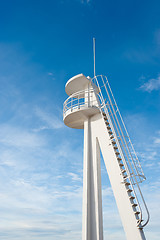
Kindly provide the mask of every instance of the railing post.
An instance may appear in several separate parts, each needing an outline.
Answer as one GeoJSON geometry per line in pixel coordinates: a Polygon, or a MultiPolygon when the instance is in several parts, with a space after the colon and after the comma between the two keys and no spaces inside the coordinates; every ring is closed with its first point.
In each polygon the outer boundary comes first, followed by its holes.
{"type": "Polygon", "coordinates": [[[71,98],[71,113],[72,111],[72,96],[71,98]]]}
{"type": "Polygon", "coordinates": [[[79,94],[78,97],[78,109],[80,109],[79,100],[79,94]]]}
{"type": "Polygon", "coordinates": [[[90,85],[88,83],[88,108],[90,105],[90,91],[89,93],[90,89],[90,85]]]}

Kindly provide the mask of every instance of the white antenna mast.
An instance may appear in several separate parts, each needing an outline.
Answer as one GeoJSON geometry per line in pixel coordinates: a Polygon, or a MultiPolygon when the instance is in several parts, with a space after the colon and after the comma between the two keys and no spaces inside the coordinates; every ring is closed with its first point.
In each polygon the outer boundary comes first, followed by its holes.
{"type": "Polygon", "coordinates": [[[94,64],[94,78],[96,76],[95,67],[95,38],[93,38],[93,50],[94,64]]]}

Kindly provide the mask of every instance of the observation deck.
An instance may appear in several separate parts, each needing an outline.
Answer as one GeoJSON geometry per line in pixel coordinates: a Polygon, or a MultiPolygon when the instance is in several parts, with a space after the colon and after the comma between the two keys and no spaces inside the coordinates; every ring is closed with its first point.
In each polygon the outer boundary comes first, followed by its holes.
{"type": "Polygon", "coordinates": [[[64,103],[63,112],[63,119],[65,124],[69,127],[79,129],[83,129],[84,127],[84,121],[90,117],[100,112],[99,106],[97,100],[96,94],[94,94],[99,92],[98,87],[92,83],[92,85],[89,77],[86,77],[82,74],[78,74],[67,81],[65,88],[66,92],[69,96],[64,103]]]}

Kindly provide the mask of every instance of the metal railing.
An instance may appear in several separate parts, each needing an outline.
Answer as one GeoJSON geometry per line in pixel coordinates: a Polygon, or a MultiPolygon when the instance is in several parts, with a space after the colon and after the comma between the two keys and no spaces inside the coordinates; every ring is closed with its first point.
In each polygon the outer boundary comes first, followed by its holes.
{"type": "Polygon", "coordinates": [[[75,93],[69,96],[64,103],[63,108],[63,117],[64,117],[69,113],[80,109],[84,109],[90,107],[94,107],[99,108],[99,106],[97,104],[97,100],[94,96],[94,91],[90,84],[89,85],[87,90],[83,90],[75,93]]]}
{"type": "Polygon", "coordinates": [[[125,181],[128,180],[131,185],[135,198],[137,202],[140,213],[140,216],[138,220],[138,226],[140,226],[144,227],[149,221],[149,212],[147,207],[139,185],[142,181],[146,179],[143,172],[140,162],[137,156],[132,143],[125,125],[119,110],[113,94],[107,78],[108,77],[104,76],[100,75],[101,76],[95,76],[92,80],[92,86],[97,86],[99,89],[99,93],[95,95],[97,96],[97,100],[99,104],[102,116],[104,112],[105,113],[107,117],[109,123],[121,157],[127,174],[127,179],[126,177],[125,181]],[[145,209],[147,214],[147,218],[146,222],[142,225],[141,225],[142,221],[142,212],[141,203],[145,209]]]}

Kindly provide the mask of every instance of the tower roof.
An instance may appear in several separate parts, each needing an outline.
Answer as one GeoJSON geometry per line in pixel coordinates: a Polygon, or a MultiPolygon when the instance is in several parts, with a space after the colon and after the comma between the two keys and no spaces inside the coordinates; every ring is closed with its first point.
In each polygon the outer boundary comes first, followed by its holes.
{"type": "Polygon", "coordinates": [[[81,91],[85,89],[88,83],[89,85],[90,81],[90,80],[81,73],[82,74],[79,74],[73,77],[68,80],[65,86],[65,90],[68,96],[69,94],[69,96],[72,95],[74,93],[81,91]]]}

